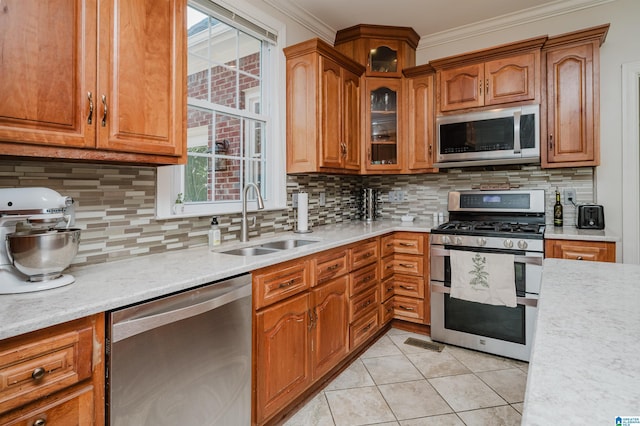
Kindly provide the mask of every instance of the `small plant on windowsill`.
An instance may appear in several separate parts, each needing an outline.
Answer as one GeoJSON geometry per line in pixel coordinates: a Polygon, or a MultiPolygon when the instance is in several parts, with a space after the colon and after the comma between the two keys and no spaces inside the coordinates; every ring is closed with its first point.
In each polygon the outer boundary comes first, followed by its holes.
{"type": "Polygon", "coordinates": [[[184,211],[184,204],[183,193],[178,193],[175,202],[174,201],[173,211],[175,215],[182,214],[184,211]]]}

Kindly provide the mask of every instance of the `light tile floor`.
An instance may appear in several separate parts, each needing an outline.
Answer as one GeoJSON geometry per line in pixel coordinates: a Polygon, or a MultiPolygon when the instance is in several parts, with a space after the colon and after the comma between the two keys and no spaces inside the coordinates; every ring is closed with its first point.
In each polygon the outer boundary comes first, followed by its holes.
{"type": "Polygon", "coordinates": [[[285,426],[355,426],[360,425],[399,426],[520,425],[528,367],[527,363],[451,346],[447,346],[440,352],[404,344],[408,336],[429,341],[429,337],[392,328],[317,395],[286,422],[285,426]]]}

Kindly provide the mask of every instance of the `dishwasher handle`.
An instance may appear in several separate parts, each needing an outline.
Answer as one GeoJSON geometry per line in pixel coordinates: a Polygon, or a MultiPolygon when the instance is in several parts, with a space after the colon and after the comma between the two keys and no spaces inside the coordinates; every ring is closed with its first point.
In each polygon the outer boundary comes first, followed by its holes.
{"type": "Polygon", "coordinates": [[[251,282],[251,275],[247,274],[228,280],[218,282],[202,288],[188,291],[144,304],[114,312],[111,316],[111,342],[115,343],[156,328],[204,313],[240,299],[251,296],[252,287],[251,282]]]}

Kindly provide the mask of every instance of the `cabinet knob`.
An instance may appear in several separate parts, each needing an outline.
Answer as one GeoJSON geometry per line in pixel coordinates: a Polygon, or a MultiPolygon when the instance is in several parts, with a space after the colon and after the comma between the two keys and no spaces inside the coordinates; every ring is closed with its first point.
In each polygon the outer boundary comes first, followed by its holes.
{"type": "Polygon", "coordinates": [[[42,379],[45,375],[46,372],[44,368],[43,367],[39,367],[35,369],[34,369],[31,376],[34,380],[38,380],[42,379]]]}
{"type": "Polygon", "coordinates": [[[33,426],[45,426],[46,424],[46,420],[41,418],[34,421],[33,426]]]}

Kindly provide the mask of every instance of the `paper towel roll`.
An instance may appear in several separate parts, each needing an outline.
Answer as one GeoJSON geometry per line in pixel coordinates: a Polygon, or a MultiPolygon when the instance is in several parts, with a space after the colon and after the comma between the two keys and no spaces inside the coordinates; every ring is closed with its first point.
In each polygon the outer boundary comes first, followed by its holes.
{"type": "Polygon", "coordinates": [[[298,195],[298,222],[297,231],[308,231],[308,194],[301,191],[298,195]]]}

